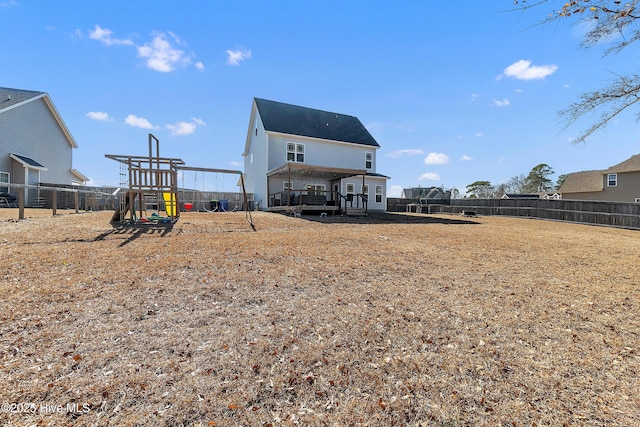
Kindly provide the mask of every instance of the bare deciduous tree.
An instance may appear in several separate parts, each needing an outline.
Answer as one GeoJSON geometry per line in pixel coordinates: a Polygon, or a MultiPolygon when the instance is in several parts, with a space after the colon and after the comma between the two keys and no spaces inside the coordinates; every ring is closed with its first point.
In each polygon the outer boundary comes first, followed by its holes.
{"type": "MultiPolygon", "coordinates": [[[[581,47],[588,48],[603,43],[609,44],[604,55],[617,53],[640,39],[640,9],[639,0],[624,1],[618,0],[563,0],[559,2],[552,0],[515,0],[516,11],[549,6],[548,13],[540,23],[544,24],[561,20],[583,21],[589,24],[589,29],[582,39],[581,47]],[[553,8],[556,3],[559,7],[553,8]]],[[[616,74],[612,83],[608,86],[582,94],[577,101],[559,113],[567,128],[589,113],[597,114],[595,120],[574,139],[574,143],[584,142],[592,134],[605,126],[617,115],[640,101],[640,76],[635,73],[616,74]]]]}

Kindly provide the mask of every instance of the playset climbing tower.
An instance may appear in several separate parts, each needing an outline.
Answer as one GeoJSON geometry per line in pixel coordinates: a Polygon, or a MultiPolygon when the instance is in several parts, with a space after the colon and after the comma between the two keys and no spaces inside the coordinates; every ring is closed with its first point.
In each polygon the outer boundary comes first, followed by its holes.
{"type": "Polygon", "coordinates": [[[161,201],[165,207],[166,215],[161,221],[173,223],[179,218],[180,214],[178,195],[178,175],[177,170],[180,165],[184,165],[183,160],[176,158],[164,158],[159,156],[159,140],[153,135],[149,133],[149,156],[138,156],[105,154],[105,157],[118,161],[127,167],[127,174],[121,172],[121,182],[126,178],[128,189],[125,195],[121,197],[120,207],[115,211],[111,222],[122,222],[129,221],[134,223],[143,218],[148,205],[160,206],[161,201]]]}

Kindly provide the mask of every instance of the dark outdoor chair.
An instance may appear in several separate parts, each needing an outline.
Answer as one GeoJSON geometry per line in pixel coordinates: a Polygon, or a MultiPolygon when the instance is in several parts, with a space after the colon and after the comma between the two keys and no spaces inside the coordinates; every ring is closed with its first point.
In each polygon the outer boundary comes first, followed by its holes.
{"type": "Polygon", "coordinates": [[[16,204],[16,197],[8,193],[0,193],[0,206],[11,207],[17,207],[16,204]]]}

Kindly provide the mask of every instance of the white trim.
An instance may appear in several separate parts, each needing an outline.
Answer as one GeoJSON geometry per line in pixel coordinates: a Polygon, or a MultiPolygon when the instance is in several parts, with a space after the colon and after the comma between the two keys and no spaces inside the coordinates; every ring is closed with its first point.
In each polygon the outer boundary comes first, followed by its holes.
{"type": "Polygon", "coordinates": [[[373,160],[374,154],[372,151],[368,151],[366,152],[365,153],[365,169],[370,170],[374,170],[374,162],[373,160]],[[370,162],[370,166],[368,168],[367,166],[367,162],[370,162]],[[367,157],[370,156],[370,158],[368,161],[367,157]]]}
{"type": "Polygon", "coordinates": [[[607,187],[616,187],[618,183],[618,174],[616,173],[610,173],[608,174],[607,175],[607,187]],[[613,180],[614,184],[610,184],[613,180]],[[613,179],[611,178],[612,176],[613,178],[613,179]]]}
{"type": "Polygon", "coordinates": [[[382,185],[376,185],[375,188],[375,199],[374,197],[375,203],[383,203],[384,201],[384,189],[382,185]],[[380,201],[377,200],[377,196],[380,195],[380,201]],[[378,189],[380,189],[380,194],[378,194],[378,189]]]}
{"type": "Polygon", "coordinates": [[[348,142],[326,139],[314,137],[310,137],[302,135],[298,135],[292,134],[273,131],[265,130],[265,133],[271,135],[275,136],[279,136],[285,139],[288,138],[294,138],[309,141],[313,141],[327,143],[345,144],[350,146],[367,147],[372,150],[376,150],[380,148],[380,146],[376,146],[354,142],[348,142]]]}
{"type": "Polygon", "coordinates": [[[356,184],[354,183],[346,182],[345,185],[345,194],[351,194],[355,195],[355,188],[356,184]],[[351,192],[349,190],[349,186],[352,186],[353,188],[351,192]]]}
{"type": "Polygon", "coordinates": [[[10,173],[8,172],[0,171],[0,177],[4,175],[6,175],[6,181],[4,181],[0,179],[0,188],[4,188],[6,187],[2,184],[6,184],[6,186],[7,191],[6,191],[7,193],[9,189],[10,179],[10,173]]]}
{"type": "Polygon", "coordinates": [[[76,176],[79,180],[83,182],[83,184],[90,180],[90,179],[76,169],[72,168],[71,171],[72,174],[76,176]]]}
{"type": "Polygon", "coordinates": [[[22,106],[26,104],[37,100],[42,99],[45,103],[54,117],[60,128],[64,134],[68,142],[72,148],[78,148],[78,145],[73,137],[70,132],[49,96],[48,93],[45,92],[23,101],[2,109],[0,113],[22,106]]]}
{"type": "Polygon", "coordinates": [[[306,144],[292,141],[286,141],[285,152],[286,153],[285,157],[285,161],[287,162],[302,163],[306,163],[305,145],[306,144]],[[289,154],[293,152],[293,160],[289,160],[289,154]],[[302,161],[298,161],[298,154],[302,154],[302,161]],[[293,145],[293,151],[289,151],[289,144],[293,145]],[[299,151],[300,147],[302,147],[302,151],[299,151]]]}

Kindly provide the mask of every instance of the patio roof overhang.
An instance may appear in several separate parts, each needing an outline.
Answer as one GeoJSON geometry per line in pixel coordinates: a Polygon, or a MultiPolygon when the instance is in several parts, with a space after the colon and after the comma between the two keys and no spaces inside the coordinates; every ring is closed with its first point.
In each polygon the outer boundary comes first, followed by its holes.
{"type": "Polygon", "coordinates": [[[303,163],[289,162],[267,172],[267,177],[285,177],[298,178],[311,178],[332,180],[345,178],[353,176],[366,175],[367,171],[364,169],[357,169],[341,168],[322,166],[312,165],[303,163]]]}

